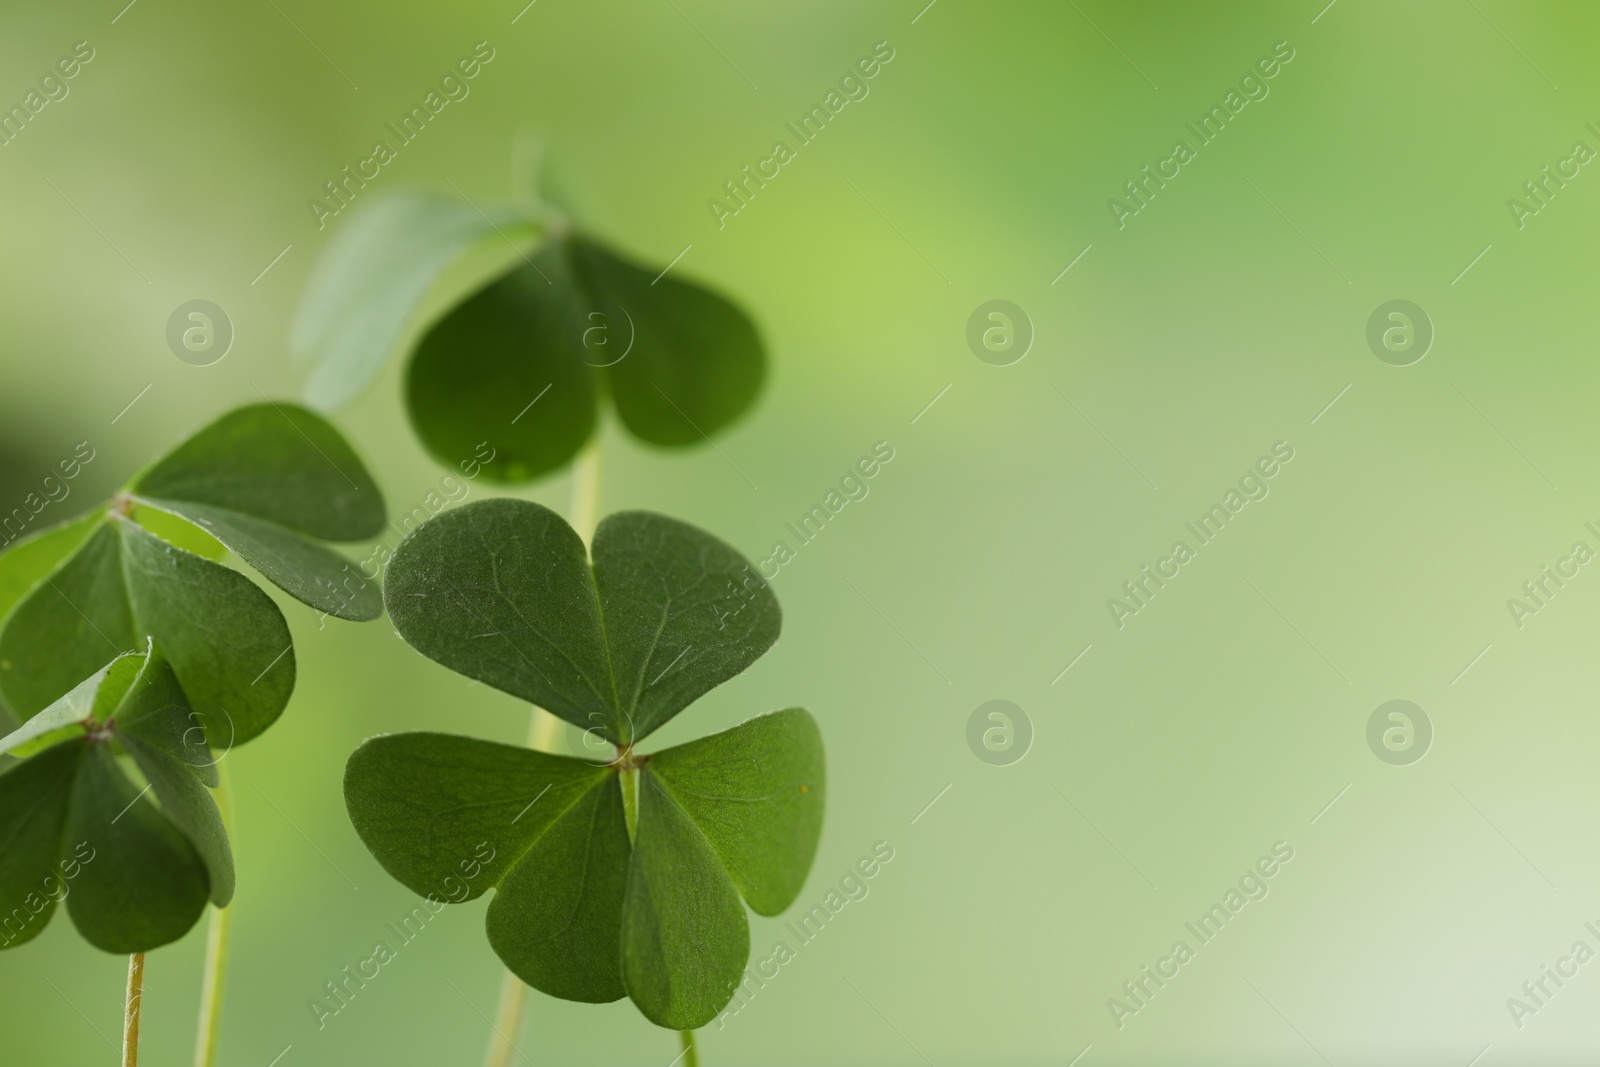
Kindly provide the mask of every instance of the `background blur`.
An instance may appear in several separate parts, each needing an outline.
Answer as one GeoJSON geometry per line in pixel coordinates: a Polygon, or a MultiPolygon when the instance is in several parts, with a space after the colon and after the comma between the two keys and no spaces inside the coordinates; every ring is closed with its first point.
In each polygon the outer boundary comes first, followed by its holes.
{"type": "MultiPolygon", "coordinates": [[[[533,126],[572,174],[588,225],[649,262],[716,284],[755,314],[771,347],[770,383],[754,412],[710,449],[654,453],[607,427],[603,509],[653,508],[704,526],[758,559],[879,440],[896,458],[774,581],[787,618],[780,646],[659,733],[661,747],[797,702],[815,710],[829,746],[830,812],[803,910],[880,840],[895,860],[736,1017],[701,1033],[705,1063],[1052,1063],[1562,1063],[1600,1054],[1600,963],[1586,964],[1518,1027],[1506,1002],[1600,925],[1600,858],[1596,854],[1600,569],[1586,566],[1519,628],[1506,602],[1600,525],[1594,282],[1600,178],[1581,166],[1520,229],[1506,201],[1600,135],[1596,9],[1575,3],[981,3],[959,0],[754,5],[712,0],[385,2],[98,0],[8,7],[0,17],[0,103],[15,103],[79,40],[95,57],[0,155],[0,510],[8,511],[80,440],[97,454],[52,519],[83,510],[173,443],[234,405],[300,394],[286,336],[307,276],[338,222],[319,232],[305,203],[481,40],[496,58],[364,194],[417,182],[487,201],[511,198],[513,137],[533,126]],[[895,58],[722,230],[706,203],[883,40],[895,58]],[[1281,41],[1294,59],[1122,229],[1106,203],[1180,139],[1281,41]],[[228,357],[206,368],[178,361],[163,339],[168,314],[195,297],[222,305],[238,333],[228,357]],[[1415,701],[1435,731],[1426,759],[1395,767],[1368,749],[1367,719],[1388,699],[1415,701]],[[1421,306],[1436,333],[1424,360],[1394,367],[1368,349],[1368,316],[1393,298],[1421,306]],[[992,366],[968,348],[968,317],[993,298],[1021,306],[1036,336],[1020,363],[992,366]],[[1020,705],[1034,733],[1025,759],[997,767],[968,748],[968,718],[994,698],[1020,705]],[[1281,440],[1295,455],[1209,546],[1185,530],[1281,440]],[[1207,946],[1185,930],[1280,840],[1295,855],[1207,946]],[[1198,556],[1119,629],[1106,602],[1182,538],[1198,556]],[[1197,954],[1121,1029],[1107,1003],[1182,938],[1197,954]]],[[[364,736],[421,727],[519,741],[527,708],[425,661],[382,624],[329,622],[279,595],[295,635],[300,687],[280,725],[231,759],[239,890],[220,1058],[229,1066],[478,1063],[501,976],[476,904],[450,908],[320,1032],[306,1003],[417,902],[367,856],[343,812],[341,767],[364,736]]],[[[85,946],[62,914],[38,940],[0,957],[5,1063],[111,1064],[126,962],[85,946]]],[[[528,1063],[667,1065],[677,1044],[627,1006],[572,1005],[534,993],[518,1040],[528,1063]]],[[[398,359],[360,403],[337,416],[400,513],[439,482],[403,418],[398,359]]],[[[144,1056],[151,1065],[189,1062],[205,924],[148,962],[144,1056]]],[[[434,309],[513,256],[501,247],[461,265],[434,309]]],[[[782,921],[751,917],[754,959],[787,934],[782,921]]],[[[525,494],[565,510],[565,474],[525,494]]]]}

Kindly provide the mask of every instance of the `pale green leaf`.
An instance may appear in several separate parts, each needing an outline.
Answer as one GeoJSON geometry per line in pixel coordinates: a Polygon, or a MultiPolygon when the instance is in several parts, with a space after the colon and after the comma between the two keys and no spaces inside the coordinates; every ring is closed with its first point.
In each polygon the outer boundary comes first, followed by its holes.
{"type": "Polygon", "coordinates": [[[228,548],[211,535],[189,520],[162,508],[136,502],[131,517],[141,526],[159,538],[191,553],[215,562],[222,562],[228,555],[228,548]]]}
{"type": "Polygon", "coordinates": [[[322,410],[336,410],[353,401],[371,384],[432,286],[447,266],[466,249],[488,238],[526,241],[537,233],[536,223],[504,208],[489,206],[480,211],[462,199],[429,191],[399,191],[359,205],[348,221],[340,223],[311,277],[291,331],[291,348],[297,357],[311,359],[314,365],[304,393],[309,403],[322,410]]]}
{"type": "Polygon", "coordinates": [[[97,509],[87,514],[23,537],[9,545],[0,556],[0,625],[17,603],[88,538],[105,518],[104,509],[97,509]]]}

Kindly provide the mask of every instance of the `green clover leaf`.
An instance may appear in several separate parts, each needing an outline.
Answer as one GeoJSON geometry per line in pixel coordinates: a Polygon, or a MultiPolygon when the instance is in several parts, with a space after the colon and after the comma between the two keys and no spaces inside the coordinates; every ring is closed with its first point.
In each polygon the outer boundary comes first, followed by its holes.
{"type": "Polygon", "coordinates": [[[370,620],[382,614],[381,594],[349,562],[319,541],[357,541],[378,535],[386,520],[380,492],[358,457],[331,424],[304,408],[269,403],[238,408],[203,429],[135,478],[109,507],[20,541],[0,558],[0,697],[20,720],[39,712],[112,657],[156,639],[192,702],[216,736],[243,743],[276,720],[294,687],[295,663],[287,624],[273,599],[242,574],[213,561],[225,546],[293,597],[343,619],[370,620]]]}
{"type": "Polygon", "coordinates": [[[741,672],[770,648],[781,630],[781,612],[770,588],[736,550],[687,524],[646,512],[609,515],[595,530],[591,564],[581,540],[558,514],[532,502],[496,498],[456,508],[422,525],[397,548],[387,569],[384,598],[396,630],[418,651],[453,670],[521,698],[622,746],[639,741],[709,690],[741,672]]]}
{"type": "Polygon", "coordinates": [[[523,482],[565,466],[595,432],[601,398],[608,396],[623,426],[641,441],[668,448],[697,444],[737,419],[753,403],[765,376],[765,350],[753,323],[737,306],[709,289],[630,261],[557,218],[548,221],[497,207],[484,211],[436,194],[415,191],[378,202],[341,233],[312,278],[295,331],[296,352],[315,360],[307,401],[334,408],[358,396],[380,369],[383,357],[402,335],[430,287],[457,256],[485,240],[542,237],[542,244],[517,265],[464,299],[428,327],[415,348],[405,389],[411,420],[426,449],[443,463],[453,464],[488,436],[497,456],[483,468],[490,479],[523,482]]]}
{"type": "Polygon", "coordinates": [[[384,598],[397,629],[417,650],[461,673],[529,700],[618,744],[619,759],[607,765],[446,734],[417,733],[370,738],[351,756],[344,779],[347,810],[362,841],[390,874],[417,893],[457,903],[496,888],[485,919],[489,943],[508,968],[533,987],[564,999],[605,1003],[628,995],[651,1022],[682,1031],[705,1025],[730,1001],[749,955],[747,905],[761,915],[778,915],[797,897],[816,853],[825,803],[825,766],[820,732],[808,711],[794,708],[762,715],[730,730],[645,756],[632,747],[692,701],[753,663],[777,638],[781,620],[775,597],[734,550],[692,526],[638,511],[610,516],[597,528],[590,562],[577,535],[553,512],[529,501],[493,500],[461,507],[425,524],[403,542],[390,563],[384,598]]]}
{"type": "Polygon", "coordinates": [[[314,357],[316,361],[305,388],[306,401],[321,410],[336,410],[357,399],[377,374],[426,294],[449,264],[469,247],[502,234],[526,238],[539,229],[533,221],[507,209],[491,208],[486,214],[456,198],[421,189],[377,197],[355,212],[349,224],[338,229],[315,268],[291,329],[290,346],[298,358],[314,357]]]}
{"type": "Polygon", "coordinates": [[[142,952],[179,939],[198,921],[208,899],[221,908],[231,900],[235,882],[232,855],[218,809],[206,786],[217,786],[216,760],[199,716],[190,705],[172,667],[153,642],[145,652],[120,655],[0,741],[0,752],[25,758],[0,775],[0,949],[22,944],[41,934],[62,899],[81,934],[94,946],[115,953],[142,952]]]}

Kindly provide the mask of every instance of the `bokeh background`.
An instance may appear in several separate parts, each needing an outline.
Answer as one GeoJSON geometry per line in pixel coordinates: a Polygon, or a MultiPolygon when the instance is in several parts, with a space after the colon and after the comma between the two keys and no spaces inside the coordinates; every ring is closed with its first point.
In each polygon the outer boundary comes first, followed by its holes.
{"type": "MultiPolygon", "coordinates": [[[[1588,963],[1519,1028],[1505,1003],[1600,922],[1600,859],[1596,855],[1600,578],[1588,565],[1519,629],[1506,602],[1600,523],[1594,289],[1600,179],[1585,165],[1520,229],[1506,202],[1581,142],[1600,149],[1599,14],[1583,3],[1310,1],[1263,4],[882,2],[761,5],[704,0],[403,3],[101,1],[8,6],[0,17],[0,101],[14,102],[81,39],[96,57],[0,156],[0,504],[8,511],[80,440],[97,454],[52,518],[87,508],[169,445],[236,404],[298,395],[306,370],[288,357],[288,324],[331,227],[319,231],[305,203],[480,40],[497,57],[368,190],[423,184],[489,201],[513,196],[512,141],[535,129],[569,173],[586,223],[641,258],[722,287],[759,319],[773,359],[762,401],[715,449],[656,453],[607,428],[603,509],[653,508],[704,526],[759,558],[879,440],[896,458],[774,582],[787,618],[778,648],[660,732],[663,746],[796,702],[815,710],[829,745],[829,817],[803,908],[881,840],[895,860],[736,1017],[701,1034],[706,1064],[1571,1063],[1600,1054],[1600,963],[1588,963]],[[882,40],[895,57],[799,158],[720,230],[705,203],[882,40]],[[1105,604],[1281,440],[1295,456],[1232,524],[1121,629],[1105,604]],[[1107,1006],[1258,858],[1282,840],[1295,859],[1121,1029],[1107,1006]],[[1295,58],[1122,229],[1106,204],[1283,40],[1295,58]],[[163,339],[168,314],[194,297],[222,305],[238,333],[228,357],[203,369],[178,361],[163,339]],[[1436,334],[1424,360],[1397,368],[1367,348],[1367,318],[1392,298],[1423,307],[1436,334]],[[1367,718],[1391,698],[1424,708],[1435,735],[1421,762],[1392,767],[1368,750],[1367,718]],[[992,298],[1020,305],[1036,336],[1020,362],[994,367],[968,349],[967,318],[992,298]],[[967,746],[968,717],[994,698],[1023,708],[1035,734],[1025,759],[994,767],[967,746]]],[[[306,1003],[417,902],[366,855],[343,812],[341,767],[364,736],[422,727],[518,741],[527,709],[416,656],[383,624],[327,622],[280,596],[296,639],[300,686],[278,728],[230,757],[239,889],[220,1058],[228,1066],[478,1063],[502,970],[482,938],[482,902],[449,909],[320,1032],[306,1003]]],[[[60,916],[42,938],[0,957],[0,1060],[28,1067],[113,1062],[125,961],[87,948],[60,916]]],[[[624,1004],[585,1007],[533,994],[517,1043],[529,1064],[668,1064],[676,1043],[624,1004]]],[[[401,511],[439,483],[402,414],[398,360],[340,421],[401,511]]],[[[188,1062],[204,925],[148,963],[145,1061],[188,1062]]],[[[502,247],[464,261],[430,302],[432,313],[514,256],[502,247]]],[[[787,934],[781,920],[751,919],[756,955],[787,934]]],[[[564,474],[522,492],[565,509],[564,474]]]]}

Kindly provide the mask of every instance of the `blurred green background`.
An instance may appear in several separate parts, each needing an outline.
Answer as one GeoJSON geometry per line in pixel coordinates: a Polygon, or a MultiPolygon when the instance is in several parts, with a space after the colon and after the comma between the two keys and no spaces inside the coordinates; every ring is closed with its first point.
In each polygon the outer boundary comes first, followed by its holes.
{"type": "MultiPolygon", "coordinates": [[[[776,650],[660,732],[661,747],[797,702],[814,709],[829,745],[831,810],[803,909],[880,840],[896,858],[744,1011],[701,1035],[704,1063],[1359,1063],[1570,1063],[1600,1054],[1600,963],[1585,966],[1518,1027],[1505,1003],[1600,921],[1595,831],[1600,578],[1587,566],[1519,629],[1505,603],[1600,521],[1593,292],[1600,178],[1584,167],[1521,229],[1505,203],[1582,141],[1600,149],[1596,9],[1579,3],[978,3],[962,0],[757,5],[708,0],[433,4],[103,0],[9,8],[0,16],[0,102],[15,102],[80,39],[96,56],[0,155],[5,253],[0,258],[0,504],[8,511],[80,440],[98,452],[55,518],[92,504],[155,455],[233,405],[298,394],[305,370],[287,356],[288,323],[330,228],[319,232],[305,203],[481,40],[497,57],[367,191],[421,183],[491,201],[511,198],[513,137],[537,128],[575,184],[589,225],[642,259],[717,285],[751,309],[771,346],[772,373],[758,408],[712,448],[661,454],[607,428],[603,509],[651,508],[700,524],[758,559],[879,440],[896,458],[775,581],[787,626],[776,650]],[[882,40],[895,56],[845,110],[722,230],[705,205],[882,40]],[[1295,459],[1121,630],[1106,605],[1280,440],[1295,459]],[[1295,58],[1121,230],[1106,203],[1153,164],[1282,40],[1295,58]],[[238,334],[221,363],[193,368],[166,349],[167,315],[193,297],[221,304],[238,334]],[[1437,331],[1426,359],[1397,368],[1367,349],[1367,317],[1396,297],[1421,305],[1437,331]],[[1396,697],[1422,706],[1436,732],[1426,759],[1391,767],[1367,749],[1367,717],[1396,697]],[[997,368],[968,350],[967,317],[997,297],[1023,307],[1036,334],[1025,359],[997,368]],[[968,750],[968,717],[992,698],[1018,703],[1036,735],[1024,760],[993,767],[968,750]],[[1278,840],[1295,855],[1210,946],[1185,930],[1278,840]],[[1106,1003],[1182,937],[1197,955],[1120,1029],[1106,1003]]],[[[366,854],[346,819],[339,786],[345,757],[366,735],[424,727],[519,741],[527,709],[416,656],[383,624],[327,623],[279,595],[295,634],[300,686],[279,727],[230,758],[239,879],[222,1064],[478,1063],[502,971],[482,937],[482,903],[449,909],[319,1032],[307,1003],[417,902],[366,854]]],[[[42,938],[0,956],[1,1061],[32,1066],[113,1062],[125,961],[87,948],[60,916],[42,938]]],[[[517,1043],[529,1063],[668,1064],[676,1043],[624,1004],[585,1007],[533,994],[517,1043]]],[[[359,404],[338,416],[399,513],[439,482],[403,419],[397,360],[359,404]]],[[[144,1062],[189,1062],[204,926],[148,962],[144,1062]]],[[[514,254],[502,247],[461,264],[433,309],[514,254]]],[[[754,959],[787,935],[781,920],[751,917],[754,959]]],[[[559,475],[525,494],[564,510],[569,484],[559,475]]]]}

